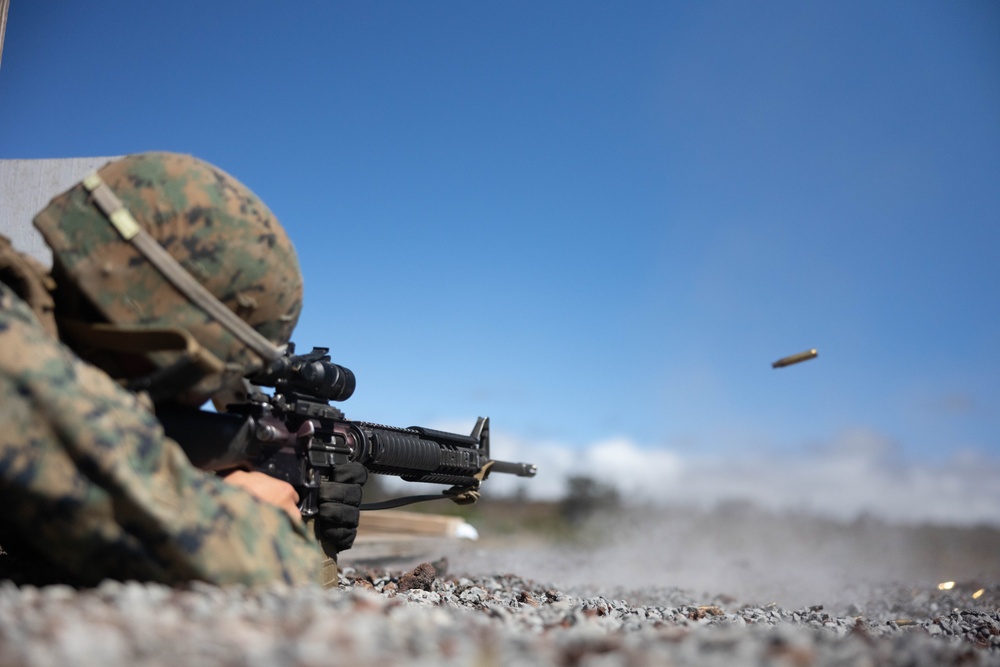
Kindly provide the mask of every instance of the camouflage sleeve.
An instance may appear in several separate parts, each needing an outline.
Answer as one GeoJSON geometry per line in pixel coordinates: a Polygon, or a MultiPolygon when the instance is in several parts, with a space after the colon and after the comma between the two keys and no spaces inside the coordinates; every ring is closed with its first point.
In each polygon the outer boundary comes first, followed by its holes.
{"type": "Polygon", "coordinates": [[[191,466],[177,444],[165,437],[155,416],[99,369],[85,363],[43,331],[26,305],[0,282],[0,512],[4,529],[89,585],[106,578],[148,580],[172,584],[195,579],[221,584],[239,583],[250,585],[279,580],[292,584],[317,582],[324,558],[314,536],[283,511],[191,466]]]}

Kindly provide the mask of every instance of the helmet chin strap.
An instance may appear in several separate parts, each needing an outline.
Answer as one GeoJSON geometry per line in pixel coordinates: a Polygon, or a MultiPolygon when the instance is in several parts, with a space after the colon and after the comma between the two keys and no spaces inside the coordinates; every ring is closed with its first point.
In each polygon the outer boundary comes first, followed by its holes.
{"type": "Polygon", "coordinates": [[[259,357],[265,365],[281,357],[282,351],[228,308],[192,276],[150,235],[142,228],[117,196],[95,171],[82,181],[83,186],[91,195],[93,202],[115,228],[124,240],[132,244],[177,290],[209,315],[259,357]]]}

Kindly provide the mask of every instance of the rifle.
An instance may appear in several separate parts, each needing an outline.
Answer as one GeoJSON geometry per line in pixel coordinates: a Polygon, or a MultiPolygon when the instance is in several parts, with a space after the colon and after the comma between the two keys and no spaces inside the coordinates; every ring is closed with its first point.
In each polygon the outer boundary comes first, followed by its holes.
{"type": "Polygon", "coordinates": [[[357,382],[352,371],[330,361],[327,348],[314,347],[310,354],[294,355],[294,344],[289,343],[284,356],[271,363],[267,369],[248,378],[250,385],[273,388],[272,394],[250,389],[244,402],[226,405],[226,413],[214,413],[172,405],[157,406],[157,415],[168,437],[177,441],[195,466],[212,472],[246,466],[290,483],[300,495],[299,509],[304,519],[317,515],[320,482],[331,477],[334,467],[350,461],[361,463],[371,473],[398,476],[406,481],[451,485],[440,494],[418,495],[361,505],[362,510],[385,509],[433,499],[448,498],[463,505],[479,499],[481,482],[492,472],[534,477],[536,465],[492,460],[490,452],[489,419],[480,417],[469,436],[420,427],[401,428],[345,419],[343,412],[329,402],[347,400],[353,393],[357,382]]]}

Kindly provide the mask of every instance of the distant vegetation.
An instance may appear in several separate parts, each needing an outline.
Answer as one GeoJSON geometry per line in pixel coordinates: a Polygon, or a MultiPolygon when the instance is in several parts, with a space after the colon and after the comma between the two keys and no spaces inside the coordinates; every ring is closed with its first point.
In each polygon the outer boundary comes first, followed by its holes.
{"type": "MultiPolygon", "coordinates": [[[[565,493],[561,499],[551,501],[531,500],[522,495],[497,496],[486,486],[482,499],[474,505],[458,505],[444,500],[414,504],[403,509],[408,511],[461,517],[475,526],[484,540],[496,537],[508,537],[518,534],[528,537],[534,536],[561,541],[582,538],[586,532],[585,527],[589,520],[619,511],[623,507],[619,491],[612,486],[588,476],[574,476],[567,479],[565,493]]],[[[386,491],[379,476],[371,475],[365,489],[365,502],[371,502],[399,495],[395,489],[391,492],[386,491]]]]}

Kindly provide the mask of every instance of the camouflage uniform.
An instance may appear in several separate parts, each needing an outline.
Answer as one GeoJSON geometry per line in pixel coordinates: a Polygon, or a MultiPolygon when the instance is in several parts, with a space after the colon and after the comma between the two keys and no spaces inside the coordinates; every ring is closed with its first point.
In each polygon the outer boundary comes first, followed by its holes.
{"type": "MultiPolygon", "coordinates": [[[[276,507],[191,466],[178,445],[165,436],[152,411],[105,372],[87,362],[50,335],[28,305],[8,285],[0,284],[0,544],[16,553],[35,555],[61,569],[74,583],[93,584],[107,577],[176,583],[196,579],[222,584],[282,581],[292,584],[318,581],[324,556],[311,530],[276,507]]],[[[261,287],[266,265],[259,256],[243,258],[236,270],[212,262],[232,262],[233,254],[226,255],[224,238],[234,222],[223,217],[235,213],[273,228],[260,240],[259,255],[279,250],[294,253],[269,211],[233,178],[185,155],[149,154],[109,164],[100,172],[153,235],[201,280],[227,282],[210,288],[228,306],[277,345],[287,341],[298,314],[302,290],[297,263],[274,295],[261,287]],[[151,195],[166,185],[173,188],[168,207],[151,195]]],[[[54,252],[56,278],[64,283],[71,275],[79,292],[56,304],[78,319],[93,306],[108,320],[154,327],[179,322],[223,362],[224,373],[204,378],[184,398],[198,402],[233,377],[259,366],[261,362],[207,316],[192,308],[152,271],[127,272],[144,261],[96,219],[84,188],[77,186],[58,198],[35,219],[54,252]],[[95,265],[81,273],[79,263],[95,265]]],[[[149,354],[154,366],[168,365],[179,355],[175,351],[149,354]]]]}

